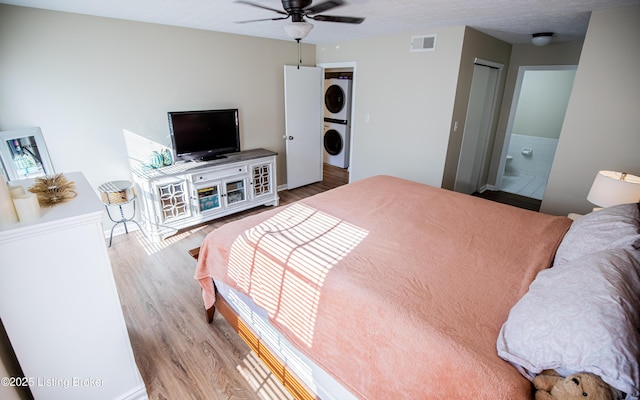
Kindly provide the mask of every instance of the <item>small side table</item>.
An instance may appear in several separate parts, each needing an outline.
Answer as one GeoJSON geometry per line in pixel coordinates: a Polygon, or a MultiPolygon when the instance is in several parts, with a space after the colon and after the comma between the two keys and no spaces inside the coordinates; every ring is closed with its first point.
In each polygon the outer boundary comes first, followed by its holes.
{"type": "Polygon", "coordinates": [[[113,231],[118,224],[122,223],[124,226],[126,234],[128,234],[127,222],[132,222],[145,234],[138,222],[134,220],[136,211],[136,197],[133,184],[128,181],[112,181],[103,184],[97,187],[109,218],[114,224],[110,231],[109,248],[112,245],[113,231]],[[118,206],[120,214],[120,219],[118,220],[112,217],[109,206],[118,206]],[[125,217],[123,206],[132,202],[133,210],[131,217],[125,217]]]}

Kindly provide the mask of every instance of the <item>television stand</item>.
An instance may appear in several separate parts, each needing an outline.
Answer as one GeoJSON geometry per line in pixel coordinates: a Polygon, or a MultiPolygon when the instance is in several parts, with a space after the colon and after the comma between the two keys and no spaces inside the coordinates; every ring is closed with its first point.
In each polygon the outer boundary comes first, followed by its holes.
{"type": "Polygon", "coordinates": [[[276,178],[276,153],[265,149],[256,149],[226,154],[224,158],[217,158],[212,160],[180,163],[160,168],[147,170],[133,169],[132,173],[135,181],[142,192],[138,194],[142,222],[146,233],[155,240],[173,235],[182,229],[262,205],[277,206],[279,202],[276,178]]]}

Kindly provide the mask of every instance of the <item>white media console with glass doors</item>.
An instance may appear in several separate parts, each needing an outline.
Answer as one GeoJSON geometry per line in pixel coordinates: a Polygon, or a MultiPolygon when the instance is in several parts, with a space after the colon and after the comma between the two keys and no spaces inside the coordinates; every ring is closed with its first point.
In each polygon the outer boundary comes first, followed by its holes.
{"type": "Polygon", "coordinates": [[[168,237],[178,230],[234,213],[262,205],[277,206],[279,201],[276,178],[276,153],[265,149],[256,149],[227,154],[224,158],[207,161],[185,162],[161,168],[143,170],[135,169],[131,171],[138,186],[138,195],[145,232],[155,239],[168,237]]]}

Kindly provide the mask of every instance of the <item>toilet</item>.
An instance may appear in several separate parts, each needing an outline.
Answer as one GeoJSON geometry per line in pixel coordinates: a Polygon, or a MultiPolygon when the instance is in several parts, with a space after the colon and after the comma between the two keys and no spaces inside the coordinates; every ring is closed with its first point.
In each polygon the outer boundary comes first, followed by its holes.
{"type": "Polygon", "coordinates": [[[505,176],[509,176],[514,175],[513,167],[511,165],[511,161],[513,160],[513,156],[511,155],[507,155],[506,158],[506,162],[505,166],[504,173],[505,176]]]}

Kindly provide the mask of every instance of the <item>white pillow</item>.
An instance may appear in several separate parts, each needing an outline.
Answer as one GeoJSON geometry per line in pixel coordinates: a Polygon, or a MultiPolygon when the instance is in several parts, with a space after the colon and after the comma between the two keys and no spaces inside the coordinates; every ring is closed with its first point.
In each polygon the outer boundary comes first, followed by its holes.
{"type": "Polygon", "coordinates": [[[554,267],[587,254],[607,250],[619,248],[634,249],[640,248],[640,203],[633,203],[614,206],[592,212],[574,221],[559,246],[553,263],[554,267]]]}
{"type": "Polygon", "coordinates": [[[640,251],[617,249],[593,254],[565,263],[561,267],[542,270],[530,286],[529,290],[512,309],[498,336],[497,347],[500,356],[513,364],[529,378],[545,369],[568,370],[595,373],[613,387],[627,393],[627,399],[637,399],[640,395],[640,251]]]}

